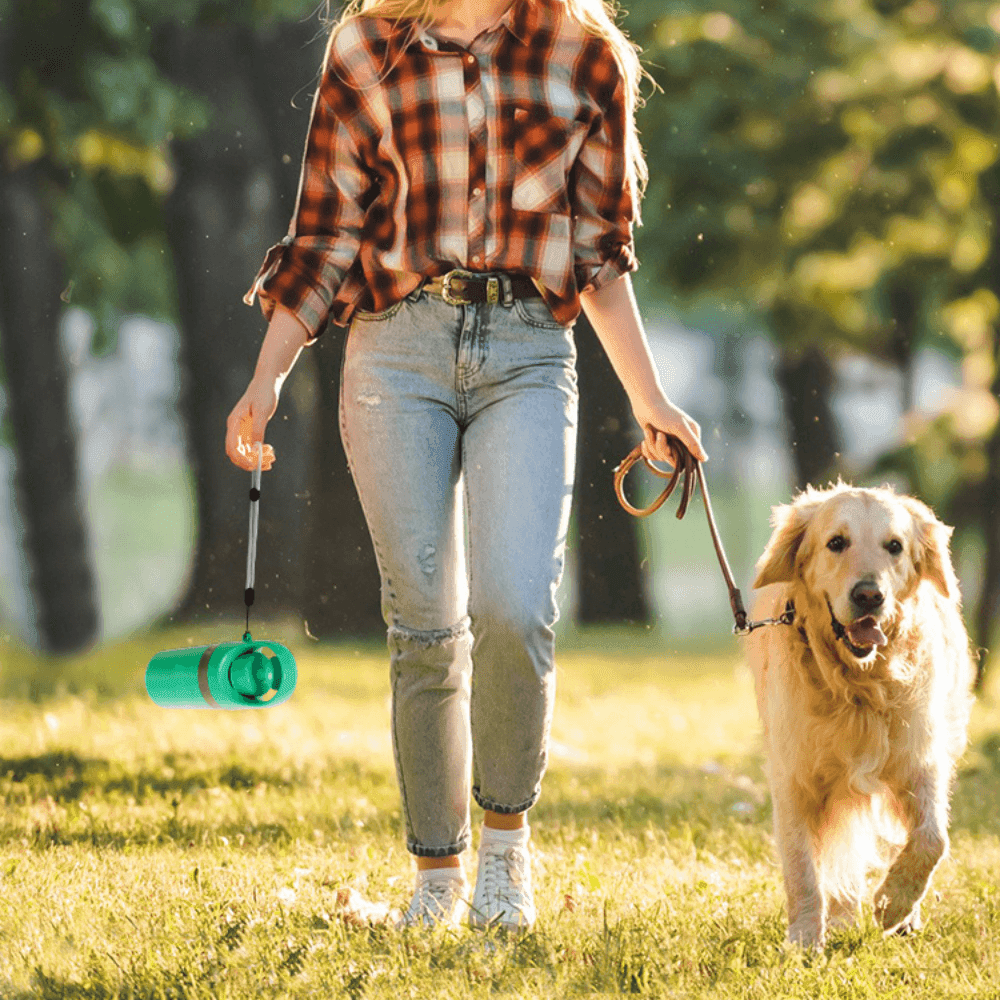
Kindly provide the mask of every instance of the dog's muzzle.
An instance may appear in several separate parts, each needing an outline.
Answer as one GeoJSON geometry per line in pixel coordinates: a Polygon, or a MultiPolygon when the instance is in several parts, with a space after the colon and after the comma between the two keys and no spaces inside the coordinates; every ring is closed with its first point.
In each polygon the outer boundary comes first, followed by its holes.
{"type": "Polygon", "coordinates": [[[863,659],[871,655],[874,649],[887,644],[887,639],[873,616],[869,615],[857,620],[850,628],[869,622],[871,623],[864,628],[872,633],[872,641],[863,645],[856,645],[853,639],[859,636],[852,636],[851,630],[843,625],[836,617],[828,596],[824,595],[831,618],[831,626],[836,638],[844,643],[855,657],[863,659]]]}

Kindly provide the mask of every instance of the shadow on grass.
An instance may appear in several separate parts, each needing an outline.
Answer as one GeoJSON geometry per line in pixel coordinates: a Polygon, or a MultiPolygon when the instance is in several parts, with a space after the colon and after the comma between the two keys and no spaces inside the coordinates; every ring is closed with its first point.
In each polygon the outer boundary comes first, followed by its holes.
{"type": "Polygon", "coordinates": [[[964,758],[953,795],[950,828],[953,832],[960,830],[973,835],[989,835],[1000,836],[1000,734],[991,734],[979,743],[970,747],[964,758]]]}
{"type": "MultiPolygon", "coordinates": [[[[398,794],[393,773],[351,761],[319,761],[309,769],[294,769],[280,761],[272,765],[231,760],[208,767],[176,754],[165,755],[162,764],[129,772],[122,763],[60,751],[34,757],[0,758],[0,801],[7,806],[8,822],[0,822],[0,844],[24,836],[26,808],[49,800],[65,809],[59,820],[36,821],[36,846],[77,842],[111,848],[163,840],[203,842],[219,835],[271,842],[313,837],[313,829],[354,840],[377,832],[400,832],[398,794]],[[86,805],[96,800],[111,804],[159,805],[173,812],[160,820],[147,816],[131,824],[124,810],[112,827],[94,819],[86,805]],[[213,817],[221,807],[219,819],[204,817],[202,791],[225,788],[237,794],[213,807],[213,817]],[[267,803],[272,823],[254,823],[246,816],[249,811],[241,802],[267,803]],[[193,796],[200,815],[191,818],[182,812],[193,796]],[[283,803],[296,795],[294,807],[283,803]],[[363,811],[353,805],[364,798],[363,811]]],[[[654,768],[631,768],[620,774],[594,769],[552,768],[545,780],[543,797],[531,814],[545,830],[596,830],[642,836],[648,828],[698,846],[726,831],[769,824],[769,807],[759,765],[750,760],[737,770],[714,764],[707,770],[665,765],[654,768]]]]}
{"type": "MultiPolygon", "coordinates": [[[[96,644],[90,649],[75,654],[52,654],[33,649],[8,635],[0,637],[0,648],[4,655],[0,680],[0,697],[9,701],[36,704],[67,696],[83,697],[97,706],[104,706],[124,697],[146,698],[145,673],[149,661],[158,652],[175,649],[185,650],[240,639],[245,629],[245,621],[227,618],[214,623],[152,627],[124,637],[96,644]]],[[[263,617],[251,621],[251,632],[257,638],[267,637],[288,647],[296,657],[305,653],[311,658],[340,663],[352,662],[359,657],[386,657],[385,635],[325,639],[321,641],[305,641],[302,621],[298,619],[263,617]]]]}
{"type": "MultiPolygon", "coordinates": [[[[41,828],[37,834],[52,843],[79,842],[114,848],[141,841],[203,839],[210,834],[267,842],[292,840],[318,829],[336,836],[362,837],[375,831],[397,831],[400,826],[397,786],[392,771],[334,757],[297,768],[282,760],[228,759],[206,767],[196,755],[166,753],[160,762],[131,771],[122,762],[56,751],[36,756],[0,757],[0,800],[10,818],[0,825],[0,843],[20,838],[25,831],[24,809],[49,799],[72,819],[59,830],[41,828]],[[138,820],[133,831],[99,827],[87,813],[87,802],[161,804],[173,812],[165,822],[138,820]],[[237,795],[223,803],[221,821],[189,820],[178,811],[195,801],[201,811],[204,791],[225,789],[237,795]],[[254,823],[248,820],[242,798],[265,796],[274,822],[254,823]],[[363,814],[350,806],[362,798],[366,801],[363,814]],[[283,804],[292,795],[298,799],[294,809],[283,804]]],[[[553,764],[546,775],[541,798],[531,812],[539,830],[639,834],[649,830],[699,846],[716,839],[715,831],[746,829],[754,843],[771,830],[771,807],[761,758],[752,757],[737,761],[690,767],[666,764],[613,771],[553,764]]],[[[997,733],[969,749],[953,793],[951,829],[974,835],[1000,835],[1000,737],[997,733]]],[[[743,849],[749,840],[739,837],[743,849]]]]}
{"type": "Polygon", "coordinates": [[[62,751],[32,757],[0,758],[0,801],[6,808],[0,823],[0,846],[25,836],[25,807],[50,801],[67,812],[28,821],[28,831],[35,847],[78,843],[119,850],[130,844],[172,841],[188,844],[224,836],[249,844],[292,842],[299,838],[312,838],[316,829],[336,839],[357,839],[366,831],[399,829],[399,814],[389,804],[395,802],[395,783],[391,774],[350,761],[319,761],[310,769],[295,769],[281,762],[272,766],[236,761],[222,762],[212,767],[199,767],[194,760],[174,754],[165,755],[162,765],[128,772],[121,763],[62,751]],[[165,820],[142,818],[130,824],[126,815],[112,826],[94,818],[87,805],[97,800],[115,806],[154,804],[172,811],[165,820]],[[195,795],[197,809],[203,808],[202,791],[226,788],[238,794],[219,823],[186,817],[181,813],[195,795]],[[257,807],[281,814],[276,822],[255,822],[247,816],[250,797],[257,807]],[[361,797],[377,799],[374,817],[369,806],[362,815],[350,805],[361,797]],[[305,792],[308,804],[299,799],[293,808],[280,801],[305,792]],[[338,806],[324,809],[321,801],[327,797],[338,806]],[[317,797],[321,800],[319,807],[309,807],[317,797]]]}
{"type": "Polygon", "coordinates": [[[19,799],[50,796],[57,802],[74,802],[88,794],[96,796],[131,795],[140,803],[151,795],[160,796],[216,787],[226,787],[237,791],[254,789],[261,785],[284,789],[315,787],[318,781],[366,789],[386,785],[391,777],[385,770],[365,768],[357,761],[328,759],[303,770],[284,763],[276,763],[272,766],[247,764],[244,760],[224,762],[208,768],[196,767],[196,757],[172,753],[165,755],[161,766],[130,772],[119,762],[100,758],[86,758],[69,751],[56,751],[34,757],[0,758],[0,796],[9,802],[13,793],[19,799]]]}

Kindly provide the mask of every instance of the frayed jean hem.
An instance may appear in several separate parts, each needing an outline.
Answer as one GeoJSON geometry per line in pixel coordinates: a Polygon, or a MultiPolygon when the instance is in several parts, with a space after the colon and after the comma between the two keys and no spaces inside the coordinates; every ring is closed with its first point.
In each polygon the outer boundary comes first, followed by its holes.
{"type": "Polygon", "coordinates": [[[470,838],[465,838],[461,841],[445,847],[437,848],[427,847],[408,840],[407,847],[408,852],[418,857],[439,858],[453,856],[461,854],[469,848],[471,843],[470,838]]]}
{"type": "Polygon", "coordinates": [[[500,814],[512,815],[525,812],[536,803],[541,791],[534,792],[530,798],[520,804],[512,806],[501,804],[482,795],[478,788],[474,787],[471,792],[477,804],[483,809],[500,814]]]}

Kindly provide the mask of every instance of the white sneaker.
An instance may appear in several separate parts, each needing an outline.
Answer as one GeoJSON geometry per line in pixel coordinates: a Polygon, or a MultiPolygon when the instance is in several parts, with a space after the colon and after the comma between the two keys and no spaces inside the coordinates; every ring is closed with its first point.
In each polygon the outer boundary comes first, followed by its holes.
{"type": "Polygon", "coordinates": [[[401,926],[405,927],[418,925],[429,926],[440,924],[458,927],[468,911],[469,886],[463,875],[437,875],[436,872],[451,870],[434,869],[435,874],[429,875],[424,872],[418,872],[415,890],[408,910],[402,915],[401,926]]]}
{"type": "Polygon", "coordinates": [[[536,916],[532,887],[530,859],[526,840],[522,845],[491,842],[486,841],[480,845],[477,881],[469,916],[470,924],[474,927],[498,926],[505,929],[526,930],[534,924],[536,916]]]}

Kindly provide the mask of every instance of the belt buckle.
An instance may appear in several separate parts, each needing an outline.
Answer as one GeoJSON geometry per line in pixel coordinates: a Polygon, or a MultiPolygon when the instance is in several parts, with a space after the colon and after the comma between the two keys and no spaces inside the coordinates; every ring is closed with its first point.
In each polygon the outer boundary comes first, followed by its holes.
{"type": "Polygon", "coordinates": [[[477,276],[472,272],[466,271],[459,269],[454,269],[443,276],[441,294],[445,302],[452,305],[464,305],[471,304],[472,300],[463,297],[459,295],[453,295],[451,291],[451,283],[454,278],[464,278],[473,279],[477,276]]]}

